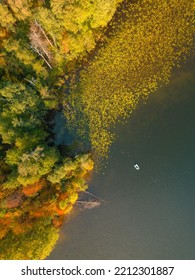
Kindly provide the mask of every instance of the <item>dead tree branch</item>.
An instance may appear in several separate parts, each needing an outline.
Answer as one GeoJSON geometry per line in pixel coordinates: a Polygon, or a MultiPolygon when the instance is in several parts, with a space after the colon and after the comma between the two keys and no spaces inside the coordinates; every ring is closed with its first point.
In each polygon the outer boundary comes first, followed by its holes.
{"type": "Polygon", "coordinates": [[[38,55],[42,57],[42,58],[49,67],[51,69],[52,67],[50,62],[52,59],[52,55],[50,50],[51,46],[51,45],[48,40],[49,40],[46,35],[41,28],[37,21],[35,21],[35,22],[31,24],[29,38],[31,42],[31,46],[34,51],[38,53],[38,55]]]}
{"type": "Polygon", "coordinates": [[[47,35],[42,27],[40,23],[39,24],[37,20],[35,20],[35,23],[37,26],[41,31],[44,36],[50,45],[51,47],[55,47],[54,46],[50,40],[49,39],[47,35]]]}

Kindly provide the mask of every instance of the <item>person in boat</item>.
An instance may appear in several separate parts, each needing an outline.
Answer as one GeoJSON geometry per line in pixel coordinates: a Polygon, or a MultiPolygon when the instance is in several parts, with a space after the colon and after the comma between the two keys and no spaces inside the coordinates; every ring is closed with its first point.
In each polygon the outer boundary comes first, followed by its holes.
{"type": "Polygon", "coordinates": [[[134,164],[134,168],[137,170],[141,169],[140,168],[138,164],[136,164],[138,163],[134,164]]]}

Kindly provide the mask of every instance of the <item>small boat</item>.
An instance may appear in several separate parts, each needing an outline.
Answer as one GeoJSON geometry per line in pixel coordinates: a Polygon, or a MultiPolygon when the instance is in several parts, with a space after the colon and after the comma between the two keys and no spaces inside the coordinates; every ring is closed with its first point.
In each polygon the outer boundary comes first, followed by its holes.
{"type": "Polygon", "coordinates": [[[134,168],[137,170],[141,169],[140,168],[138,164],[134,164],[134,168]]]}

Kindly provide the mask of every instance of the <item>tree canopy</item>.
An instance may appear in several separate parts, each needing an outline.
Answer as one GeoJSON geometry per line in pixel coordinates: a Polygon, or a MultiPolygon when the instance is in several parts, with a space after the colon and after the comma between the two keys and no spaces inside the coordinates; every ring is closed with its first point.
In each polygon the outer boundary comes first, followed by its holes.
{"type": "Polygon", "coordinates": [[[20,235],[16,235],[10,232],[1,240],[0,245],[0,259],[3,260],[41,260],[46,258],[53,248],[56,243],[58,239],[58,230],[50,225],[45,226],[41,226],[37,224],[30,232],[21,234],[20,235]]]}

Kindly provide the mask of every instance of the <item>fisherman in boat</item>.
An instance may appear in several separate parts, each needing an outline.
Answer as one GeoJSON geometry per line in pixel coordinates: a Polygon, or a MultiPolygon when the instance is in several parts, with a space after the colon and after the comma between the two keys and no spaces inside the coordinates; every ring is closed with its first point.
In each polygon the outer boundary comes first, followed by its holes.
{"type": "Polygon", "coordinates": [[[136,164],[138,163],[134,164],[134,168],[137,170],[141,169],[140,168],[138,164],[136,164]]]}

